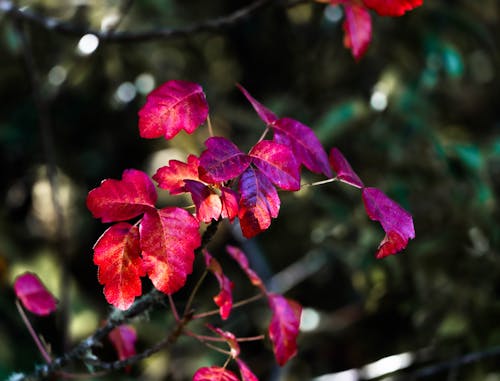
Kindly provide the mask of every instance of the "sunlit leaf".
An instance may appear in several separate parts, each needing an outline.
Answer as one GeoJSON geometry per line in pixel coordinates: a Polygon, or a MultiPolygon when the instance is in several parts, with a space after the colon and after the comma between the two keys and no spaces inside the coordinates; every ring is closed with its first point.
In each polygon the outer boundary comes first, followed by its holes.
{"type": "Polygon", "coordinates": [[[111,222],[128,220],[137,216],[154,207],[157,197],[155,186],[149,178],[147,174],[141,171],[133,169],[123,171],[122,180],[108,179],[103,181],[100,186],[90,191],[86,201],[88,208],[95,218],[101,218],[102,222],[111,222]]]}
{"type": "Polygon", "coordinates": [[[225,320],[228,318],[232,308],[232,293],[233,283],[229,279],[224,273],[218,261],[214,258],[204,249],[203,254],[205,259],[205,263],[209,271],[213,273],[219,283],[220,291],[213,299],[215,303],[219,308],[220,314],[222,319],[225,320]]]}
{"type": "Polygon", "coordinates": [[[265,292],[264,284],[260,277],[255,273],[253,269],[251,269],[246,254],[240,249],[234,246],[228,245],[227,244],[226,249],[227,253],[235,260],[245,273],[251,282],[254,286],[258,287],[265,292]]]}
{"type": "Polygon", "coordinates": [[[422,5],[424,0],[363,0],[363,2],[367,7],[376,11],[379,15],[384,16],[401,16],[407,11],[411,10],[422,5]]]}
{"type": "Polygon", "coordinates": [[[378,258],[382,258],[389,255],[394,254],[405,248],[409,239],[415,238],[415,233],[412,216],[407,211],[377,188],[364,188],[362,195],[366,211],[369,217],[373,220],[380,222],[386,234],[379,247],[376,256],[378,258]]]}
{"type": "Polygon", "coordinates": [[[167,139],[171,139],[182,130],[184,130],[191,135],[206,119],[208,115],[208,105],[201,86],[195,83],[178,80],[172,80],[163,84],[151,92],[147,97],[146,103],[139,112],[139,129],[141,137],[146,138],[155,138],[163,136],[167,139]]]}
{"type": "Polygon", "coordinates": [[[240,352],[240,347],[237,340],[236,336],[231,332],[227,331],[225,331],[217,327],[211,326],[213,325],[208,324],[207,327],[217,334],[226,341],[230,348],[231,355],[233,358],[237,358],[239,356],[240,352]]]}
{"type": "Polygon", "coordinates": [[[285,190],[295,191],[300,189],[300,176],[299,167],[290,148],[284,145],[267,140],[263,140],[256,144],[251,150],[249,154],[253,159],[252,163],[266,175],[273,184],[285,190]]]}
{"type": "Polygon", "coordinates": [[[187,159],[187,163],[175,160],[169,160],[168,166],[164,166],[158,169],[153,178],[158,184],[160,188],[168,190],[170,194],[174,195],[186,192],[184,180],[190,179],[193,180],[199,180],[198,170],[199,164],[199,159],[194,155],[189,155],[187,159]]]}
{"type": "Polygon", "coordinates": [[[198,220],[208,223],[214,220],[218,220],[222,211],[222,204],[220,196],[212,191],[209,187],[199,181],[185,180],[185,188],[191,195],[196,208],[196,213],[198,220]]]}
{"type": "Polygon", "coordinates": [[[273,346],[273,350],[278,364],[282,366],[297,353],[297,338],[299,331],[300,320],[302,308],[297,302],[277,294],[268,293],[269,303],[273,313],[269,327],[269,333],[273,346]]]}
{"type": "Polygon", "coordinates": [[[345,14],[345,19],[343,25],[344,33],[344,45],[350,49],[355,59],[358,60],[364,55],[371,41],[372,27],[371,17],[368,11],[365,7],[353,3],[344,6],[345,14]]]}
{"type": "Polygon", "coordinates": [[[27,272],[16,278],[14,282],[14,290],[17,297],[25,308],[36,315],[43,316],[47,315],[55,311],[57,302],[55,298],[46,288],[36,274],[27,272]]]}
{"type": "Polygon", "coordinates": [[[221,194],[220,198],[221,198],[222,205],[221,218],[228,218],[231,222],[238,216],[239,204],[239,194],[231,189],[225,187],[221,187],[221,194]]]}
{"type": "Polygon", "coordinates": [[[209,367],[204,367],[197,370],[193,377],[193,381],[239,381],[236,375],[232,372],[224,368],[215,366],[209,367]]]}
{"type": "Polygon", "coordinates": [[[139,241],[139,231],[137,227],[123,222],[114,225],[107,229],[95,244],[94,249],[94,262],[98,267],[98,279],[100,283],[104,285],[104,294],[108,302],[118,308],[124,310],[128,309],[132,304],[136,296],[142,295],[141,276],[145,275],[142,260],[140,256],[141,251],[139,241]]]}
{"type": "Polygon", "coordinates": [[[198,221],[184,209],[173,207],[168,207],[163,209],[148,211],[144,216],[140,225],[140,240],[145,270],[156,288],[166,294],[171,294],[177,291],[185,284],[187,275],[191,273],[194,259],[194,250],[200,246],[201,240],[198,221]]]}

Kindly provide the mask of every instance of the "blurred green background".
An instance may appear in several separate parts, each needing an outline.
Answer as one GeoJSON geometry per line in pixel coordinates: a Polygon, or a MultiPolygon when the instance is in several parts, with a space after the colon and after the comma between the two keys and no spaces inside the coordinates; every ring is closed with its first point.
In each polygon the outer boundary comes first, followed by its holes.
{"type": "MultiPolygon", "coordinates": [[[[119,178],[125,168],[140,168],[152,174],[171,158],[184,160],[188,153],[199,153],[209,132],[204,126],[192,136],[182,134],[171,142],[139,138],[136,115],[150,89],[172,78],[199,82],[206,91],[214,132],[232,138],[244,151],[253,145],[265,128],[234,84],[238,82],[278,115],[292,117],[312,127],[327,148],[338,146],[367,185],[379,187],[413,214],[417,237],[402,254],[377,261],[373,256],[384,231],[366,217],[359,191],[342,184],[331,184],[283,195],[280,215],[269,230],[251,241],[242,241],[236,229],[224,224],[210,248],[235,283],[235,300],[254,295],[241,273],[224,255],[225,243],[242,244],[257,271],[276,289],[299,301],[306,308],[298,356],[282,369],[274,364],[269,342],[243,344],[242,357],[262,380],[308,380],[335,381],[365,379],[410,380],[500,380],[500,225],[498,199],[500,192],[500,3],[496,0],[426,0],[423,6],[399,18],[373,17],[373,40],[365,57],[358,64],[342,45],[341,8],[308,2],[273,2],[244,20],[214,33],[203,32],[174,39],[155,39],[142,42],[111,43],[55,32],[0,11],[0,282],[0,378],[5,378],[13,371],[29,371],[42,360],[16,310],[12,286],[15,276],[27,270],[36,272],[67,308],[68,319],[61,312],[44,319],[30,315],[34,326],[56,353],[90,334],[109,313],[92,261],[92,246],[105,228],[86,211],[85,196],[105,178],[119,178]],[[404,354],[403,369],[391,374],[389,364],[378,374],[362,366],[395,354],[404,354]],[[478,355],[473,361],[435,369],[425,368],[471,353],[478,355]],[[50,181],[54,167],[62,216],[54,210],[50,181]],[[361,367],[360,372],[338,372],[361,367]]],[[[186,26],[226,14],[248,5],[250,1],[101,0],[17,1],[27,12],[66,21],[83,29],[133,31],[186,26]]],[[[224,357],[185,337],[169,352],[162,352],[134,367],[130,374],[118,372],[100,379],[188,380],[200,365],[223,365],[224,357]]],[[[226,323],[214,318],[211,322],[245,337],[263,332],[269,316],[263,302],[237,309],[226,323]]],[[[167,333],[173,317],[161,310],[133,323],[139,335],[138,350],[143,350],[167,333]]],[[[199,312],[215,308],[210,298],[218,291],[214,278],[209,278],[195,305],[199,312]]],[[[188,203],[162,194],[159,204],[188,203]]],[[[108,342],[101,350],[104,358],[115,358],[108,342]]],[[[303,171],[305,183],[320,179],[303,171]]],[[[182,293],[174,298],[182,305],[182,293]]]]}

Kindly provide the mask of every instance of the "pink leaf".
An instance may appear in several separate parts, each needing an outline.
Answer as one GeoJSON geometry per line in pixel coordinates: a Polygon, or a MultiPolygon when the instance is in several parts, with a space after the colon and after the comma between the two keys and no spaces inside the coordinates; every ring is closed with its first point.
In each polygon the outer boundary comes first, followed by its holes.
{"type": "Polygon", "coordinates": [[[239,150],[237,146],[227,139],[222,137],[212,137],[206,140],[205,144],[207,148],[200,156],[200,178],[209,183],[214,183],[223,182],[234,178],[238,176],[250,165],[251,159],[249,156],[239,150]]]}
{"type": "Polygon", "coordinates": [[[193,381],[239,381],[236,375],[232,372],[224,368],[215,366],[209,367],[204,367],[197,370],[193,377],[193,381]]]}
{"type": "Polygon", "coordinates": [[[194,250],[200,246],[199,222],[185,210],[177,207],[168,207],[163,209],[148,211],[144,216],[140,225],[140,241],[145,269],[154,286],[163,293],[171,294],[177,291],[185,284],[187,275],[191,273],[194,259],[194,250]]]}
{"type": "Polygon", "coordinates": [[[344,6],[345,12],[345,20],[343,24],[344,33],[344,44],[346,48],[350,48],[355,59],[358,60],[364,55],[371,41],[372,30],[371,17],[368,11],[364,6],[353,3],[344,6]]]}
{"type": "Polygon", "coordinates": [[[298,163],[304,165],[311,171],[317,173],[322,173],[331,178],[332,173],[328,161],[327,155],[319,140],[311,129],[307,126],[293,119],[284,117],[274,122],[271,126],[274,130],[274,141],[289,147],[292,151],[298,163]]]}
{"type": "Polygon", "coordinates": [[[239,181],[239,191],[241,195],[238,215],[243,235],[248,239],[267,229],[271,223],[271,218],[276,218],[278,214],[280,205],[280,200],[276,190],[268,178],[260,171],[249,166],[242,175],[239,181]]]}
{"type": "Polygon", "coordinates": [[[155,186],[149,178],[147,174],[141,171],[133,169],[123,171],[122,180],[108,179],[103,181],[100,186],[90,191],[87,197],[87,206],[95,218],[101,218],[102,222],[124,221],[135,217],[154,207],[157,197],[155,186]]]}
{"type": "Polygon", "coordinates": [[[240,352],[240,347],[238,342],[237,339],[234,334],[228,331],[225,331],[219,328],[213,326],[207,323],[207,327],[216,333],[226,341],[230,348],[231,355],[233,358],[237,358],[239,356],[240,352]]]}
{"type": "Polygon", "coordinates": [[[376,11],[379,15],[384,16],[401,16],[407,11],[411,10],[417,7],[422,5],[423,0],[363,0],[363,2],[367,7],[376,11]]]}
{"type": "Polygon", "coordinates": [[[205,258],[205,262],[208,270],[212,272],[216,278],[219,284],[220,290],[219,294],[214,297],[213,299],[216,305],[219,306],[220,314],[222,319],[225,320],[228,318],[232,308],[232,293],[233,283],[225,275],[218,261],[214,258],[205,250],[203,252],[205,258]]]}
{"type": "Polygon", "coordinates": [[[231,189],[225,187],[221,187],[221,196],[220,196],[222,204],[222,208],[221,217],[224,218],[228,218],[231,222],[238,216],[239,204],[239,196],[236,192],[231,189]]]}
{"type": "Polygon", "coordinates": [[[282,366],[297,353],[297,344],[296,342],[299,331],[300,320],[302,308],[297,302],[287,299],[280,295],[269,293],[268,296],[270,306],[273,312],[269,329],[269,333],[273,346],[273,350],[276,358],[279,365],[282,366]]]}
{"type": "Polygon", "coordinates": [[[136,354],[135,344],[137,339],[136,331],[132,326],[126,325],[121,325],[113,329],[109,334],[109,338],[114,347],[117,352],[119,360],[124,360],[136,354]]]}
{"type": "Polygon", "coordinates": [[[142,289],[140,277],[145,275],[142,260],[140,257],[139,232],[138,228],[122,221],[108,228],[99,239],[94,246],[94,262],[98,267],[98,279],[100,283],[104,285],[104,295],[109,303],[122,310],[128,309],[134,301],[135,297],[142,295],[142,289]]]}
{"type": "Polygon", "coordinates": [[[251,96],[249,92],[238,83],[237,86],[251,104],[258,115],[268,126],[279,118],[271,111],[251,96]]]}
{"type": "Polygon", "coordinates": [[[195,83],[177,80],[171,80],[158,87],[149,94],[145,104],[139,112],[139,128],[141,137],[146,138],[155,138],[163,136],[167,139],[171,139],[182,130],[184,130],[191,135],[206,119],[208,114],[208,105],[201,86],[195,83]]]}
{"type": "Polygon", "coordinates": [[[228,245],[227,244],[226,249],[227,253],[235,260],[245,273],[250,280],[253,285],[260,288],[264,292],[266,292],[263,281],[261,279],[254,271],[254,270],[250,268],[248,260],[246,254],[240,249],[234,246],[228,245]]]}
{"type": "Polygon", "coordinates": [[[256,144],[248,154],[253,158],[252,163],[258,168],[277,186],[285,190],[295,191],[300,189],[300,179],[299,166],[296,162],[292,151],[287,146],[271,141],[263,140],[256,144]]]}
{"type": "Polygon", "coordinates": [[[330,152],[329,159],[331,165],[334,170],[337,174],[337,178],[341,181],[348,184],[358,188],[363,188],[364,184],[358,176],[353,170],[351,166],[347,160],[341,152],[336,148],[332,148],[330,152]]]}
{"type": "Polygon", "coordinates": [[[199,164],[199,159],[194,155],[189,155],[187,159],[187,164],[176,160],[170,160],[168,166],[165,166],[158,169],[153,178],[158,184],[160,188],[168,190],[170,194],[174,195],[186,192],[184,180],[199,180],[198,170],[199,164]]]}
{"type": "Polygon", "coordinates": [[[237,358],[236,361],[239,367],[242,381],[258,381],[258,379],[255,375],[249,368],[241,359],[237,358]]]}
{"type": "Polygon", "coordinates": [[[222,211],[222,205],[221,198],[207,186],[199,181],[185,180],[185,189],[190,192],[194,203],[196,207],[196,213],[198,220],[208,223],[214,220],[218,220],[222,211]]]}
{"type": "Polygon", "coordinates": [[[17,277],[14,283],[14,290],[17,297],[21,302],[25,308],[34,314],[41,316],[47,315],[55,311],[57,302],[55,298],[45,287],[36,274],[27,272],[17,277]]]}
{"type": "Polygon", "coordinates": [[[415,234],[412,216],[407,211],[377,188],[364,188],[362,196],[366,211],[369,217],[373,220],[380,222],[386,234],[378,249],[376,256],[379,259],[392,254],[395,254],[407,246],[408,240],[414,238],[415,234]]]}

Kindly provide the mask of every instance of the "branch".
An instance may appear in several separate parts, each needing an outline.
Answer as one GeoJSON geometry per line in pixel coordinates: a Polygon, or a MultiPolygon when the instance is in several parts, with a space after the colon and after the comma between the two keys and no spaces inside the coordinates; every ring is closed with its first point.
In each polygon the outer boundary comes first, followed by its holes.
{"type": "Polygon", "coordinates": [[[65,35],[76,37],[80,37],[86,34],[92,34],[99,38],[99,40],[112,43],[135,42],[151,41],[157,39],[169,39],[183,37],[201,32],[213,32],[229,26],[233,25],[250,16],[274,0],[257,0],[227,15],[192,24],[185,27],[175,28],[163,28],[145,31],[138,31],[134,32],[128,31],[117,32],[113,31],[103,31],[79,26],[72,23],[41,15],[28,9],[23,9],[19,8],[10,0],[0,0],[0,11],[5,13],[16,20],[25,21],[49,30],[65,35]]]}

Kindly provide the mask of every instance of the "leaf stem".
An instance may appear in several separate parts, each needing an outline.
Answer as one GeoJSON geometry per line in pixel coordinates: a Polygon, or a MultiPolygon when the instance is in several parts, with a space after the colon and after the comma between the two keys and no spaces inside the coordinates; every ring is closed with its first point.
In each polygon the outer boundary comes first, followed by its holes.
{"type": "Polygon", "coordinates": [[[189,297],[186,305],[184,311],[184,315],[188,314],[191,308],[194,298],[195,297],[197,293],[208,273],[208,269],[205,269],[203,273],[199,279],[198,280],[189,297]]]}
{"type": "Polygon", "coordinates": [[[270,127],[269,129],[269,126],[266,126],[266,128],[260,137],[256,144],[262,141],[265,137],[269,131],[270,127]]]}
{"type": "Polygon", "coordinates": [[[169,294],[168,296],[169,304],[175,319],[178,323],[180,320],[180,318],[175,304],[173,299],[172,295],[169,294]]]}
{"type": "Polygon", "coordinates": [[[333,182],[338,181],[338,178],[336,177],[332,177],[334,178],[331,178],[324,180],[311,183],[301,184],[301,188],[303,188],[315,186],[326,184],[333,182]]]}
{"type": "Polygon", "coordinates": [[[207,121],[208,129],[210,137],[213,137],[214,135],[214,134],[211,121],[209,114],[207,117],[207,121]]]}
{"type": "MultiPolygon", "coordinates": [[[[240,301],[233,304],[232,309],[237,308],[255,301],[260,299],[264,295],[260,293],[251,297],[240,301]]],[[[219,314],[220,310],[219,309],[215,309],[206,312],[193,315],[193,320],[215,315],[219,314]]]]}

